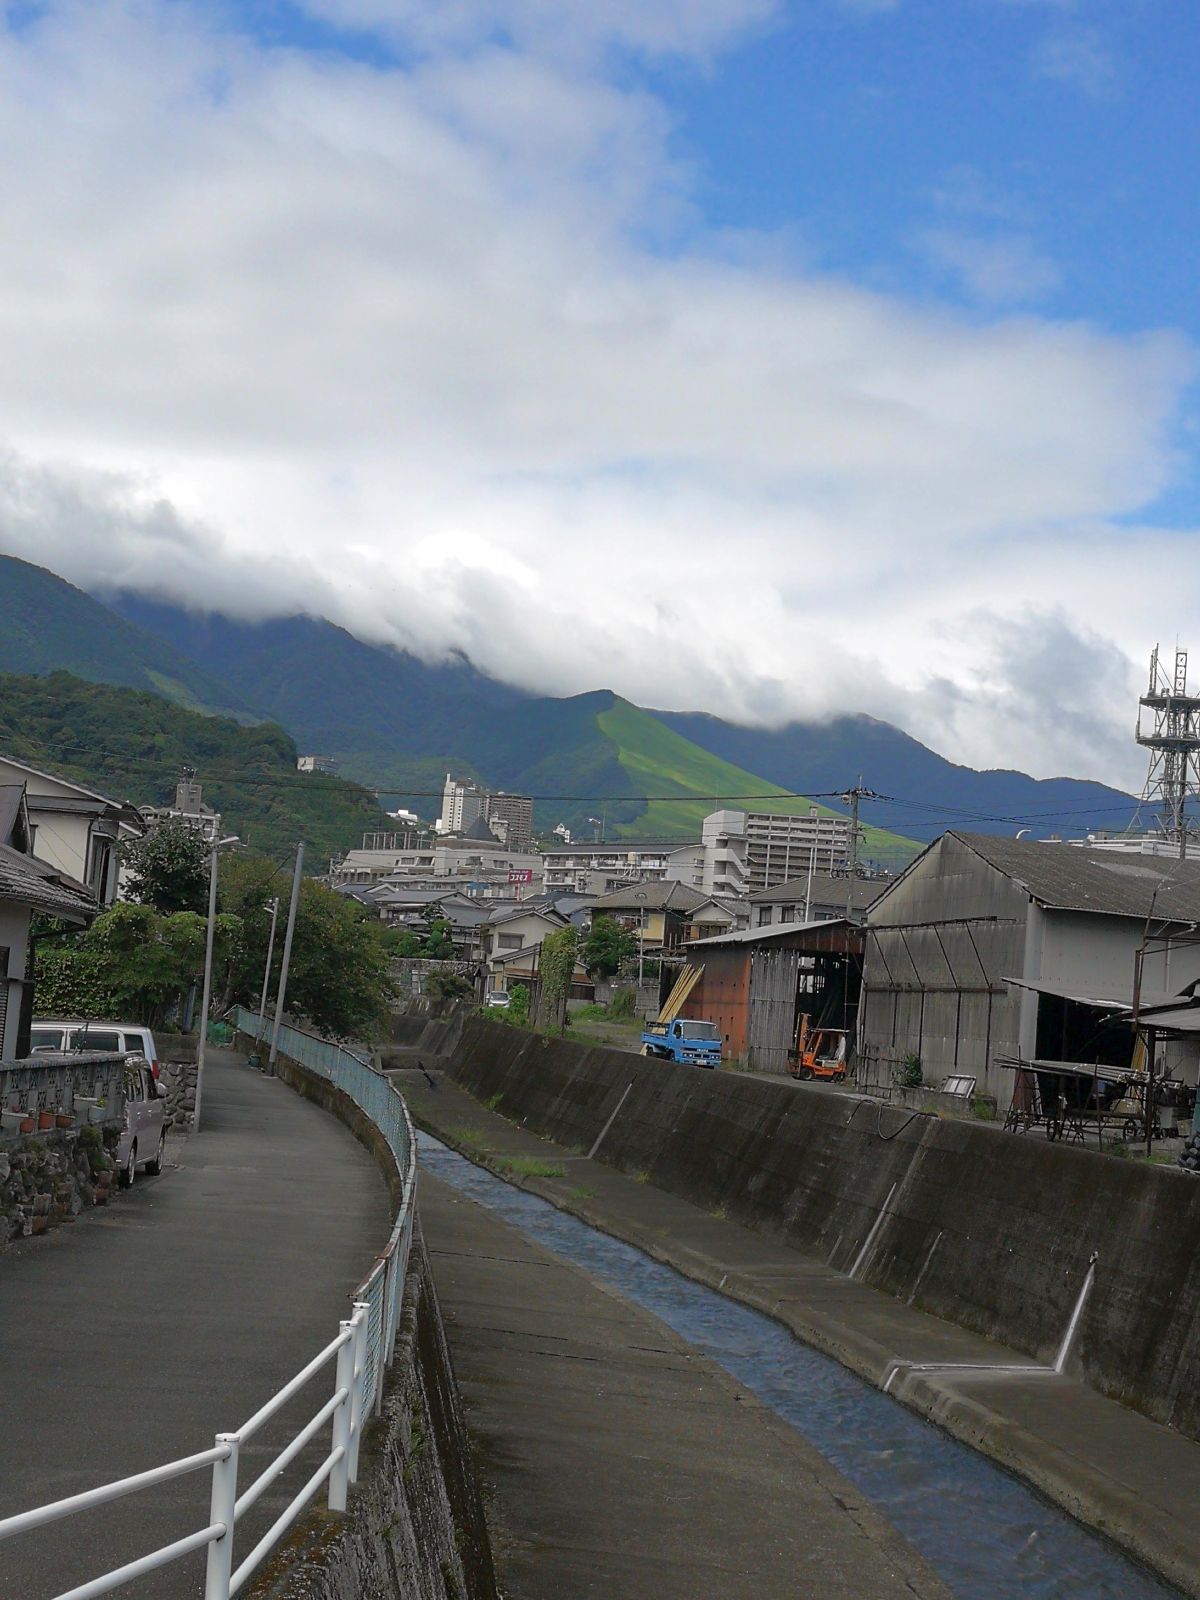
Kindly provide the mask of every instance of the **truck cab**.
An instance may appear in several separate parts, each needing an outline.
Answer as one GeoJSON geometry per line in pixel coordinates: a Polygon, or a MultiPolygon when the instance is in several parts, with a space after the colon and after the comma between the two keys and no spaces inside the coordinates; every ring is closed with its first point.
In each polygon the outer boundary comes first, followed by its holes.
{"type": "Polygon", "coordinates": [[[643,1052],[648,1055],[671,1060],[684,1064],[715,1068],[721,1064],[721,1037],[715,1025],[709,1021],[678,1018],[670,1022],[647,1023],[642,1036],[643,1052]]]}

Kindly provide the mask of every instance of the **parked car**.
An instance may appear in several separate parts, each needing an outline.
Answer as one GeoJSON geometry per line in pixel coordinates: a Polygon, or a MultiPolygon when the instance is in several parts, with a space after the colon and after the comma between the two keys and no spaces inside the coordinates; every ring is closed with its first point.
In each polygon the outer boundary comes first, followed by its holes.
{"type": "Polygon", "coordinates": [[[166,1140],[165,1099],[146,1059],[139,1055],[131,1055],[126,1061],[125,1084],[125,1118],[116,1153],[119,1181],[126,1188],[134,1183],[138,1166],[143,1166],[148,1174],[157,1175],[162,1171],[166,1140]]]}
{"type": "Polygon", "coordinates": [[[511,1001],[510,992],[503,990],[491,990],[485,996],[485,1007],[492,1008],[509,1008],[511,1001]]]}
{"type": "Polygon", "coordinates": [[[145,1058],[155,1079],[159,1076],[159,1058],[152,1031],[143,1025],[120,1022],[90,1021],[79,1019],[33,1019],[30,1048],[32,1054],[78,1050],[133,1052],[145,1058]]]}

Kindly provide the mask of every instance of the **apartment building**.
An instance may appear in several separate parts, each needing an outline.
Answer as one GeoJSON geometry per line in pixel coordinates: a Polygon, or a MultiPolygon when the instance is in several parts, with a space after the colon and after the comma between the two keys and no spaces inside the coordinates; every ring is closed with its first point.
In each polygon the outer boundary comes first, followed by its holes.
{"type": "Polygon", "coordinates": [[[747,875],[748,887],[751,893],[807,876],[811,857],[816,872],[829,873],[846,869],[851,853],[851,821],[849,817],[821,812],[815,805],[806,816],[750,812],[746,814],[747,875]]]}
{"type": "Polygon", "coordinates": [[[513,850],[531,851],[533,842],[533,799],[528,796],[512,794],[501,791],[487,795],[485,819],[489,828],[504,845],[513,850]]]}

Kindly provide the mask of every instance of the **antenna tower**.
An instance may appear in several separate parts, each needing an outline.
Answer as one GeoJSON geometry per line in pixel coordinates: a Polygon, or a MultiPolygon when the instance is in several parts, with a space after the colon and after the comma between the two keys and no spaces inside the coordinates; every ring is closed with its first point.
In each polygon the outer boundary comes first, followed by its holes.
{"type": "Polygon", "coordinates": [[[1178,846],[1179,859],[1186,859],[1189,834],[1194,833],[1196,824],[1187,817],[1187,800],[1200,797],[1200,697],[1187,693],[1187,651],[1176,647],[1173,678],[1159,659],[1158,644],[1151,654],[1148,691],[1140,697],[1136,741],[1150,750],[1150,763],[1142,800],[1158,806],[1163,837],[1178,846]],[[1142,711],[1152,714],[1154,730],[1143,732],[1142,711]]]}

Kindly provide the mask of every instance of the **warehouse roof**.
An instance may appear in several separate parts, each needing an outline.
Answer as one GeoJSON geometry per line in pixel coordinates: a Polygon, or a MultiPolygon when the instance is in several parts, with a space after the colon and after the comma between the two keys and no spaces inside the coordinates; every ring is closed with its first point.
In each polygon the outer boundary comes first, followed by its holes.
{"type": "Polygon", "coordinates": [[[1051,909],[1083,911],[1144,919],[1153,912],[1156,919],[1187,923],[1200,922],[1200,860],[1179,861],[1065,844],[956,832],[949,834],[1010,879],[1020,884],[1035,901],[1051,909]]]}

